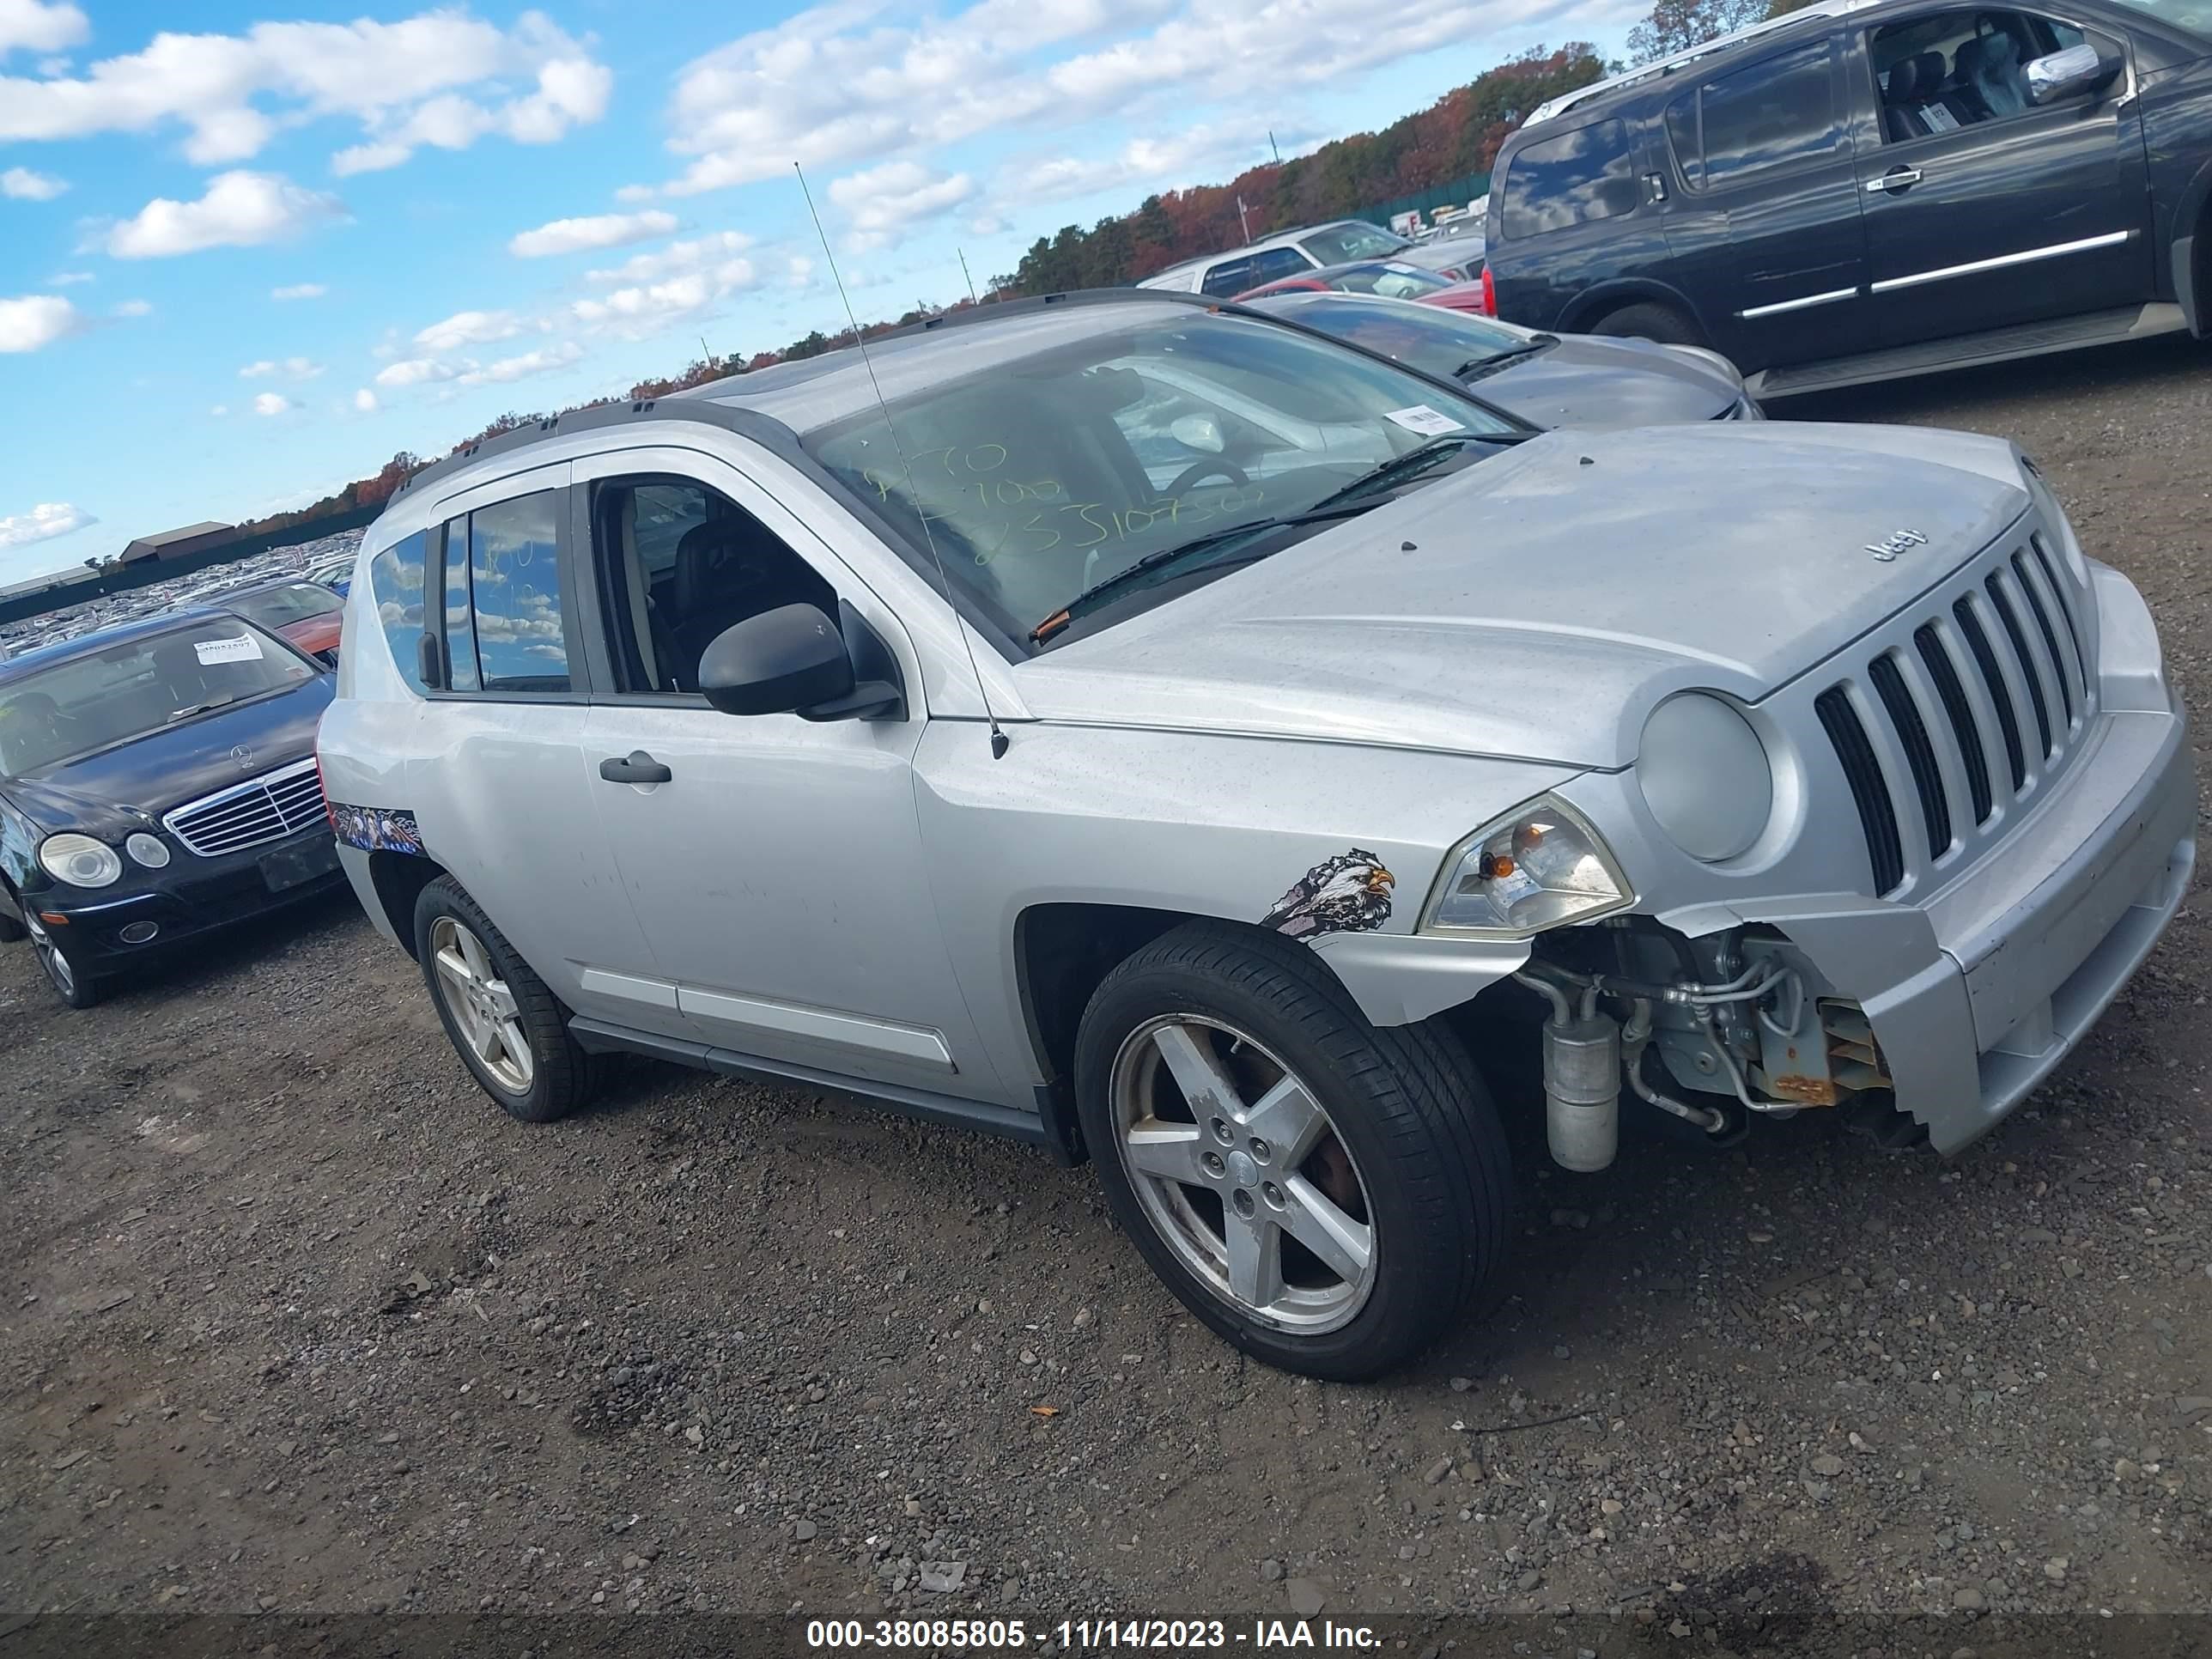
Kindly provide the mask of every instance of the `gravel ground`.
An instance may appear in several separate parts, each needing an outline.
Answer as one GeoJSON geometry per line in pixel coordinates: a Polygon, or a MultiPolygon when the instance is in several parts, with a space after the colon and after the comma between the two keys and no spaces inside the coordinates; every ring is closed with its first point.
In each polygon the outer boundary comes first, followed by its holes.
{"type": "MultiPolygon", "coordinates": [[[[1522,1228],[1501,1301],[1428,1362],[1384,1387],[1324,1387],[1249,1365],[1184,1316],[1113,1230],[1090,1177],[1012,1146],[880,1117],[859,1106],[636,1064],[601,1108],[550,1129],[510,1123],[477,1093],[446,1045],[413,968],[340,902],[246,932],[87,1016],[59,1010],[22,949],[0,953],[0,1653],[97,1646],[72,1614],[223,1615],[206,1650],[391,1650],[403,1614],[456,1612],[517,1652],[538,1615],[594,1614],[586,1646],[671,1626],[644,1613],[1067,1618],[1135,1614],[1385,1619],[1413,1646],[1511,1640],[1522,1652],[2049,1652],[2073,1640],[2180,1653],[2212,1631],[2212,1050],[2210,944],[2201,896],[2092,1037],[2028,1106],[1963,1159],[1880,1156],[1815,1115],[1718,1157],[1649,1148],[1595,1178],[1521,1158],[1522,1228]]],[[[2016,436],[2044,465],[2091,549],[2144,586],[2203,733],[2212,730],[2212,353],[2166,343],[1794,404],[1790,415],[1958,426],[2016,436]]]]}

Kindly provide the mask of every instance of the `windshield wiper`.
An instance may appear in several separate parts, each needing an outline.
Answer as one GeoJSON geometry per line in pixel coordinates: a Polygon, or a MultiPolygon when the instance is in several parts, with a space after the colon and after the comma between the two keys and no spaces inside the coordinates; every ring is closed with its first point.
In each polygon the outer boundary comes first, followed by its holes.
{"type": "MultiPolygon", "coordinates": [[[[1315,503],[1317,511],[1367,495],[1384,484],[1434,465],[1469,444],[1492,441],[1488,435],[1464,433],[1437,436],[1375,466],[1315,503]]],[[[1516,441],[1522,434],[1511,434],[1506,441],[1516,441]]]]}
{"type": "Polygon", "coordinates": [[[173,724],[228,705],[237,700],[235,693],[226,695],[219,698],[177,709],[166,717],[165,724],[173,724]]]}
{"type": "Polygon", "coordinates": [[[1559,343],[1557,335],[1540,334],[1533,337],[1525,343],[1495,356],[1469,359],[1453,372],[1453,378],[1462,380],[1483,378],[1504,368],[1548,349],[1559,343]]]}
{"type": "MultiPolygon", "coordinates": [[[[1141,577],[1214,547],[1270,532],[1352,515],[1380,503],[1329,500],[1304,511],[1241,522],[1145,555],[1139,561],[1084,588],[1057,611],[1043,619],[1030,632],[1030,641],[1040,644],[1061,630],[1078,616],[1092,611],[1102,599],[1132,585],[1141,577]]],[[[1205,567],[1228,561],[1207,561],[1205,567]]]]}

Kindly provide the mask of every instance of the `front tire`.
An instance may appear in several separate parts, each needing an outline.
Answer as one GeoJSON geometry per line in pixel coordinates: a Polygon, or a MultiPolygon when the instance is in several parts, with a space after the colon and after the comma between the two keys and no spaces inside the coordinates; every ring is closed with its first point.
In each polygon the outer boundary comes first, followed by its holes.
{"type": "Polygon", "coordinates": [[[571,1037],[560,1002],[461,886],[448,876],[425,885],[416,902],[414,920],[416,955],[442,1024],[456,1051],[485,1092],[517,1119],[538,1124],[558,1120],[586,1102],[597,1085],[598,1066],[571,1037]]]}
{"type": "Polygon", "coordinates": [[[79,1011],[94,1007],[101,999],[101,988],[93,975],[73,961],[46,925],[27,908],[23,922],[38,961],[51,987],[68,1006],[79,1011]]]}
{"type": "Polygon", "coordinates": [[[1113,1211],[1154,1269],[1196,1316],[1229,1341],[1273,1366],[1333,1381],[1364,1381],[1395,1369],[1449,1331],[1502,1257],[1510,1200],[1509,1152],[1488,1095],[1456,1039],[1426,1026],[1375,1028],[1306,947],[1216,925],[1178,927],[1117,966],[1093,995],[1078,1036],[1076,1077],[1081,1121],[1113,1211]]]}
{"type": "Polygon", "coordinates": [[[1700,343],[1694,324],[1675,308],[1663,304],[1650,302],[1632,305],[1602,317],[1589,331],[1594,334],[1614,337],[1641,337],[1665,344],[1693,345],[1700,343]]]}

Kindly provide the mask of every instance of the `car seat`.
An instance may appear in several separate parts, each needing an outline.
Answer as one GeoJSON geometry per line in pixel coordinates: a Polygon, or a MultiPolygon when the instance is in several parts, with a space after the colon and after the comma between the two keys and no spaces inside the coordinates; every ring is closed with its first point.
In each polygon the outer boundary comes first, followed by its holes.
{"type": "Polygon", "coordinates": [[[720,517],[691,527],[678,542],[665,615],[654,605],[651,616],[656,658],[676,690],[696,691],[698,664],[709,643],[737,622],[790,603],[811,603],[828,608],[835,605],[829,586],[776,538],[749,517],[720,517]]]}
{"type": "Polygon", "coordinates": [[[1893,143],[1924,134],[1929,128],[1918,112],[1921,57],[1909,56],[1891,65],[1883,91],[1883,122],[1886,138],[1893,143]]]}

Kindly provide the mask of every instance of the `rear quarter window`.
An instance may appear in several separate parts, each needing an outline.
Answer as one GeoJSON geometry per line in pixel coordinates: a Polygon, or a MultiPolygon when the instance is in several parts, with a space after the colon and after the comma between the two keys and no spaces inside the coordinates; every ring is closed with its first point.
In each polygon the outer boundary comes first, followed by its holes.
{"type": "Polygon", "coordinates": [[[1529,237],[1634,211],[1639,199],[1630,140],[1625,123],[1614,118],[1527,144],[1510,161],[1503,190],[1500,228],[1506,239],[1529,237]]]}
{"type": "Polygon", "coordinates": [[[371,595],[380,626],[396,669],[404,681],[418,691],[427,690],[420,678],[420,639],[425,626],[423,606],[428,532],[417,532],[380,552],[370,561],[369,574],[371,595]]]}

